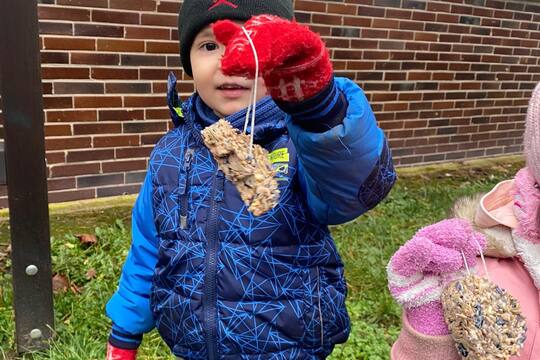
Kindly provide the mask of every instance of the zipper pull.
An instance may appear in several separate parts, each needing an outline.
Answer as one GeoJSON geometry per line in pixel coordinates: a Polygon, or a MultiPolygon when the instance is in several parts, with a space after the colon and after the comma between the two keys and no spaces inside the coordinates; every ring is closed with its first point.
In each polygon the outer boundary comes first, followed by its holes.
{"type": "Polygon", "coordinates": [[[184,159],[184,168],[187,172],[190,169],[194,155],[194,149],[190,148],[189,147],[186,151],[184,159]]]}
{"type": "Polygon", "coordinates": [[[217,175],[216,182],[216,187],[217,185],[215,196],[214,198],[216,202],[220,202],[223,201],[224,193],[225,177],[224,175],[220,170],[217,175]]]}
{"type": "Polygon", "coordinates": [[[180,226],[182,230],[188,229],[187,228],[187,215],[181,215],[180,218],[180,226]]]}
{"type": "Polygon", "coordinates": [[[186,150],[184,157],[184,165],[183,163],[184,170],[184,174],[181,178],[179,182],[179,191],[180,195],[184,195],[186,192],[189,173],[189,171],[191,167],[194,156],[194,150],[190,148],[186,150]]]}

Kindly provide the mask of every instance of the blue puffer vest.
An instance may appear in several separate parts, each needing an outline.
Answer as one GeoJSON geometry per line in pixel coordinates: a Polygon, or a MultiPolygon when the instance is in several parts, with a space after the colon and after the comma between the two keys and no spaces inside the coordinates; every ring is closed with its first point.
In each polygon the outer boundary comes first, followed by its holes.
{"type": "MultiPolygon", "coordinates": [[[[332,351],[334,344],[346,341],[351,326],[345,306],[346,286],[343,274],[343,265],[327,227],[318,223],[311,214],[298,183],[296,150],[287,134],[283,113],[269,100],[258,106],[255,141],[273,154],[281,194],[278,206],[258,218],[248,212],[236,189],[218,169],[212,156],[202,142],[200,132],[204,120],[197,109],[200,100],[195,95],[182,105],[184,119],[157,144],[150,161],[154,215],[159,239],[159,257],[153,281],[151,305],[158,330],[175,355],[187,360],[323,359],[332,351]]],[[[243,125],[243,115],[230,120],[237,129],[243,125]]]]}

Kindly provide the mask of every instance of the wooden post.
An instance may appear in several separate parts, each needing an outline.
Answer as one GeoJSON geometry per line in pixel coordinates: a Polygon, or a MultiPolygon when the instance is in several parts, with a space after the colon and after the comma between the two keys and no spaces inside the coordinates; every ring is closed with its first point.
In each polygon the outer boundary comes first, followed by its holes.
{"type": "Polygon", "coordinates": [[[4,150],[4,141],[0,139],[0,186],[6,184],[5,161],[4,150]]]}
{"type": "Polygon", "coordinates": [[[44,138],[44,124],[40,61],[38,22],[36,0],[0,0],[0,93],[2,97],[3,108],[5,141],[5,156],[11,231],[12,265],[17,351],[22,352],[44,348],[52,334],[54,318],[53,307],[49,227],[44,138]]]}

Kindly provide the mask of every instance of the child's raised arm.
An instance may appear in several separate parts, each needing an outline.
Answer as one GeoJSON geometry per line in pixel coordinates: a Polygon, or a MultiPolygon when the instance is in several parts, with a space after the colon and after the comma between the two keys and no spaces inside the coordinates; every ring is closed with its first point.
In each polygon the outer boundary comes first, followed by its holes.
{"type": "MultiPolygon", "coordinates": [[[[273,16],[262,15],[251,18],[244,26],[257,50],[259,70],[272,97],[281,109],[288,113],[288,129],[297,151],[300,163],[299,170],[300,184],[312,211],[320,223],[329,224],[342,223],[353,219],[375,206],[388,194],[396,179],[391,156],[384,134],[376,123],[375,117],[363,92],[355,83],[347,79],[334,78],[328,52],[321,38],[306,26],[273,16]]],[[[256,72],[256,64],[251,44],[240,26],[230,21],[216,22],[213,28],[217,39],[227,46],[222,62],[222,70],[227,75],[254,77],[256,72]]]]}

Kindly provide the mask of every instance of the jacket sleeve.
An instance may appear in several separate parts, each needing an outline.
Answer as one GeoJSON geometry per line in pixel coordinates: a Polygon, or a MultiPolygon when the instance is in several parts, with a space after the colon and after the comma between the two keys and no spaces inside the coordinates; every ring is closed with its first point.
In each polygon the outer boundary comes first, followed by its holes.
{"type": "Polygon", "coordinates": [[[461,358],[456,350],[455,343],[450,335],[442,336],[429,336],[418,332],[412,328],[408,322],[405,313],[402,316],[402,330],[397,340],[394,344],[391,351],[391,360],[416,360],[420,359],[441,360],[460,360],[461,358]]]}
{"type": "Polygon", "coordinates": [[[113,327],[109,340],[112,345],[121,348],[137,348],[142,339],[142,334],[155,328],[149,301],[153,274],[158,258],[158,238],[153,217],[150,170],[146,177],[132,212],[132,242],[131,247],[123,267],[118,288],[106,306],[106,314],[113,322],[113,327]]]}
{"type": "Polygon", "coordinates": [[[377,125],[374,114],[362,90],[351,80],[344,78],[335,78],[333,82],[336,92],[333,96],[331,91],[324,99],[318,99],[318,105],[313,105],[303,109],[280,107],[288,113],[287,124],[291,138],[297,150],[299,162],[298,170],[300,184],[310,208],[319,222],[325,224],[339,224],[352,220],[377,205],[389,192],[396,180],[391,154],[383,132],[377,125]],[[327,129],[309,129],[305,126],[309,121],[323,124],[327,129]]]}

